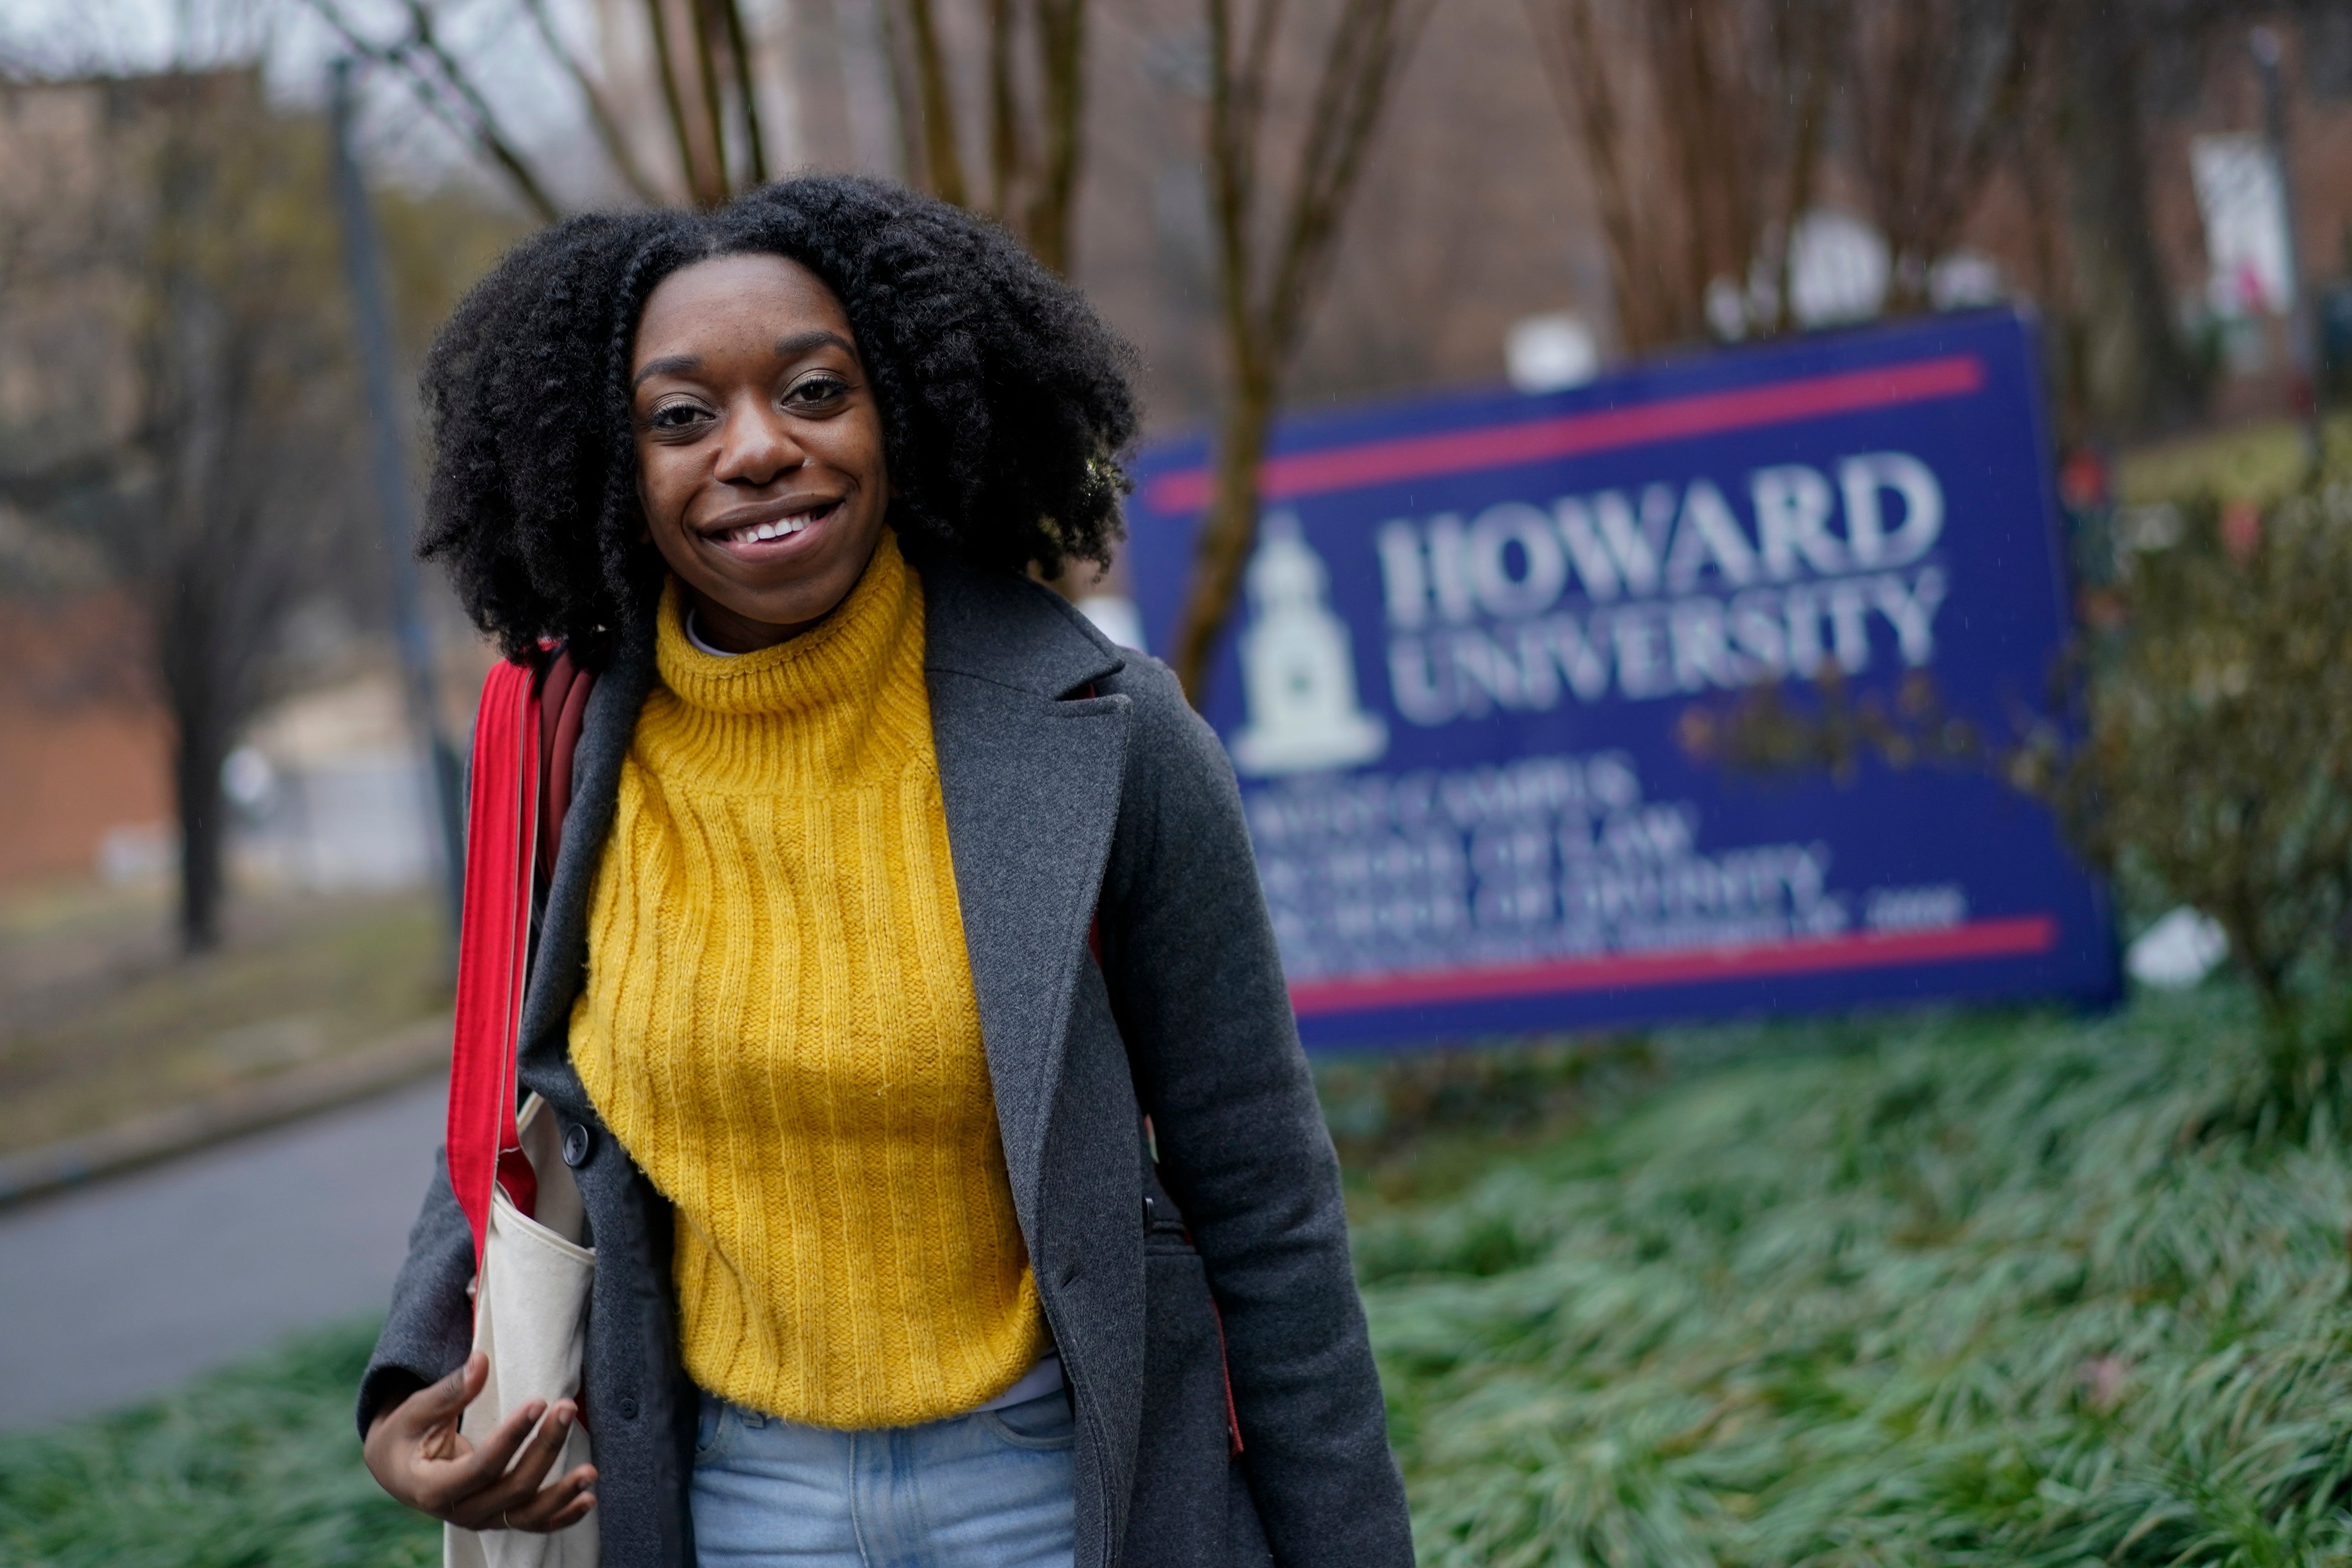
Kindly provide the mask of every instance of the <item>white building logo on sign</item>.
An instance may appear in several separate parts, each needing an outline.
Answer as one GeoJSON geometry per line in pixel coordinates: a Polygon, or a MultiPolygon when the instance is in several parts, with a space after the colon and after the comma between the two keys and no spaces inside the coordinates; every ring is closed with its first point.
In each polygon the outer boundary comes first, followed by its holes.
{"type": "Polygon", "coordinates": [[[1245,727],[1232,738],[1230,751],[1238,771],[1254,775],[1284,774],[1349,767],[1377,759],[1388,747],[1386,722],[1360,706],[1349,627],[1328,605],[1328,575],[1323,561],[1305,540],[1296,515],[1286,511],[1266,517],[1245,577],[1252,620],[1238,640],[1248,719],[1245,727]]]}

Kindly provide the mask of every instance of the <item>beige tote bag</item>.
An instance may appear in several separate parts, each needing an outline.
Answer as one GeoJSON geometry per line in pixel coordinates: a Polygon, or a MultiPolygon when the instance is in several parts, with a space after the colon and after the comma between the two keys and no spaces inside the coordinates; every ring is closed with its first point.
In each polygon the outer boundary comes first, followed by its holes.
{"type": "MultiPolygon", "coordinates": [[[[529,957],[535,868],[543,842],[550,859],[568,800],[569,762],[593,680],[560,652],[547,661],[493,665],[477,713],[450,1084],[447,1163],[453,1194],[467,1219],[477,1251],[473,1348],[488,1357],[488,1382],[460,1418],[460,1434],[478,1447],[512,1411],[533,1400],[552,1404],[579,1394],[594,1253],[583,1245],[584,1206],[576,1180],[562,1157],[554,1117],[536,1094],[517,1109],[517,1051],[529,957]]],[[[599,1556],[598,1521],[593,1513],[558,1533],[444,1527],[446,1568],[595,1568],[599,1556]]],[[[551,1475],[560,1476],[592,1458],[585,1418],[571,1426],[551,1475]]]]}
{"type": "MultiPolygon", "coordinates": [[[[488,1377],[483,1392],[463,1415],[459,1431],[472,1445],[481,1446],[509,1413],[531,1400],[575,1399],[580,1389],[586,1315],[593,1266],[593,1250],[581,1246],[585,1211],[575,1182],[561,1157],[552,1115],[534,1094],[518,1117],[520,1143],[538,1174],[537,1218],[520,1214],[502,1187],[494,1191],[472,1347],[488,1357],[488,1377]]],[[[446,1568],[594,1568],[599,1561],[598,1521],[593,1510],[588,1517],[553,1534],[504,1530],[476,1531],[445,1524],[446,1568]]],[[[551,1480],[591,1460],[589,1435],[583,1423],[575,1422],[547,1479],[551,1480]]]]}

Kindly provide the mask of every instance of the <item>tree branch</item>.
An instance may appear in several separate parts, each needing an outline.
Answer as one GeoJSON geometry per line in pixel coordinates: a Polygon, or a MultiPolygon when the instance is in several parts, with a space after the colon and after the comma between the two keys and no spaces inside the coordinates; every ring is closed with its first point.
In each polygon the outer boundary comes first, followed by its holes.
{"type": "Polygon", "coordinates": [[[1256,536],[1259,472],[1285,373],[1298,348],[1311,304],[1328,276],[1342,219],[1412,42],[1435,0],[1346,0],[1328,37],[1290,188],[1283,203],[1274,264],[1260,293],[1255,244],[1256,177],[1264,163],[1264,119],[1283,0],[1260,0],[1238,52],[1234,0],[1204,0],[1212,69],[1207,144],[1220,300],[1230,378],[1218,436],[1213,497],[1201,528],[1191,583],[1172,652],[1181,683],[1196,706],[1204,699],[1211,656],[1221,639],[1256,536]]]}
{"type": "Polygon", "coordinates": [[[421,0],[407,0],[412,37],[389,46],[380,45],[357,31],[333,0],[304,0],[356,55],[392,70],[409,89],[412,96],[475,153],[496,165],[541,220],[552,223],[562,216],[561,209],[530,163],[503,132],[494,113],[434,36],[429,13],[421,0]],[[435,68],[428,71],[416,62],[419,54],[435,68]]]}
{"type": "Polygon", "coordinates": [[[689,204],[704,206],[718,205],[710,197],[713,184],[700,159],[677,73],[677,61],[668,28],[668,9],[666,0],[644,0],[644,12],[655,46],[656,65],[664,107],[679,162],[681,176],[689,204]]]}
{"type": "Polygon", "coordinates": [[[553,223],[561,215],[561,208],[513,142],[504,132],[495,112],[475,84],[441,43],[434,28],[432,14],[424,0],[408,0],[407,7],[415,44],[432,59],[453,92],[465,103],[478,127],[478,141],[484,151],[500,166],[545,220],[553,223]]]}
{"type": "Polygon", "coordinates": [[[931,0],[903,0],[910,27],[926,181],[933,194],[959,207],[971,205],[959,142],[953,92],[940,45],[931,0]]]}
{"type": "Polygon", "coordinates": [[[712,208],[722,205],[732,195],[735,184],[730,163],[713,36],[709,11],[713,0],[684,0],[694,57],[695,82],[698,96],[700,129],[707,141],[711,179],[700,204],[712,208]]]}
{"type": "Polygon", "coordinates": [[[1043,263],[1066,277],[1072,266],[1072,230],[1084,150],[1086,26],[1088,0],[1035,0],[1044,153],[1026,228],[1034,252],[1043,263]]]}
{"type": "Polygon", "coordinates": [[[989,89],[989,209],[1001,219],[1010,220],[1019,200],[1018,186],[1026,160],[1021,130],[1013,55],[1019,19],[1013,0],[987,0],[987,68],[989,89]]]}
{"type": "Polygon", "coordinates": [[[665,200],[629,148],[616,115],[604,90],[586,65],[560,37],[545,0],[523,0],[545,46],[572,82],[589,113],[593,128],[612,165],[633,194],[649,205],[662,205],[665,200]]]}
{"type": "Polygon", "coordinates": [[[748,34],[739,0],[714,0],[719,8],[730,51],[742,132],[747,150],[749,187],[766,184],[769,178],[762,126],[758,108],[754,70],[748,34]]]}

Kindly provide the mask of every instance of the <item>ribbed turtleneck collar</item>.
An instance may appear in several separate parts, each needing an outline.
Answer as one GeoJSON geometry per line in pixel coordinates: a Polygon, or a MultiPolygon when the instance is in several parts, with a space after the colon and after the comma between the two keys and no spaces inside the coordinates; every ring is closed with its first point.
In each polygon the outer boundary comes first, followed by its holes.
{"type": "MultiPolygon", "coordinates": [[[[678,706],[674,715],[659,723],[660,750],[719,788],[750,784],[782,761],[775,748],[800,757],[798,765],[830,772],[850,764],[851,753],[912,723],[929,729],[921,679],[923,605],[919,583],[905,562],[893,533],[885,528],[870,563],[845,600],[820,625],[782,644],[741,655],[719,656],[698,650],[686,636],[684,597],[674,577],[664,588],[656,624],[656,661],[662,684],[678,706]]],[[[641,723],[640,743],[650,739],[641,723]]]]}
{"type": "Polygon", "coordinates": [[[777,713],[816,706],[873,686],[900,637],[919,620],[919,599],[892,531],[886,527],[866,569],[844,602],[818,626],[782,643],[741,655],[717,657],[696,648],[686,636],[684,597],[674,576],[664,588],[658,619],[656,661],[661,679],[689,707],[717,713],[777,713]]]}

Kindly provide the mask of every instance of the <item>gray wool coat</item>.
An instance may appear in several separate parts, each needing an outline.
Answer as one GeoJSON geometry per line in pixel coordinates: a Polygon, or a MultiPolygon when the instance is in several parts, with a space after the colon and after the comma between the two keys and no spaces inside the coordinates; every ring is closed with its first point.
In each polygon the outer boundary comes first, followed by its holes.
{"type": "MultiPolygon", "coordinates": [[[[1058,596],[1022,578],[925,560],[928,687],[961,918],[1016,1212],[1076,1406],[1076,1563],[1082,1568],[1208,1568],[1228,1564],[1380,1568],[1412,1561],[1405,1506],[1349,1257],[1336,1161],[1311,1089],[1227,760],[1164,666],[1117,649],[1058,596]],[[1225,1368],[1243,1452],[1231,1454],[1225,1368]],[[1146,1110],[1157,1139],[1156,1166],[1139,1132],[1146,1110]],[[1087,942],[1098,914],[1100,964],[1087,942]]],[[[649,627],[623,647],[592,694],[574,761],[574,792],[543,910],[524,1012],[520,1079],[555,1110],[586,1204],[595,1251],[582,1406],[593,1444],[604,1558],[615,1568],[694,1563],[687,1500],[697,1399],[676,1353],[669,1207],[598,1119],[568,1058],[568,1021],[586,970],[586,908],[638,710],[656,678],[649,627]]],[[[442,1167],[429,1187],[358,1403],[362,1432],[386,1404],[457,1367],[470,1348],[471,1237],[442,1167]]]]}

